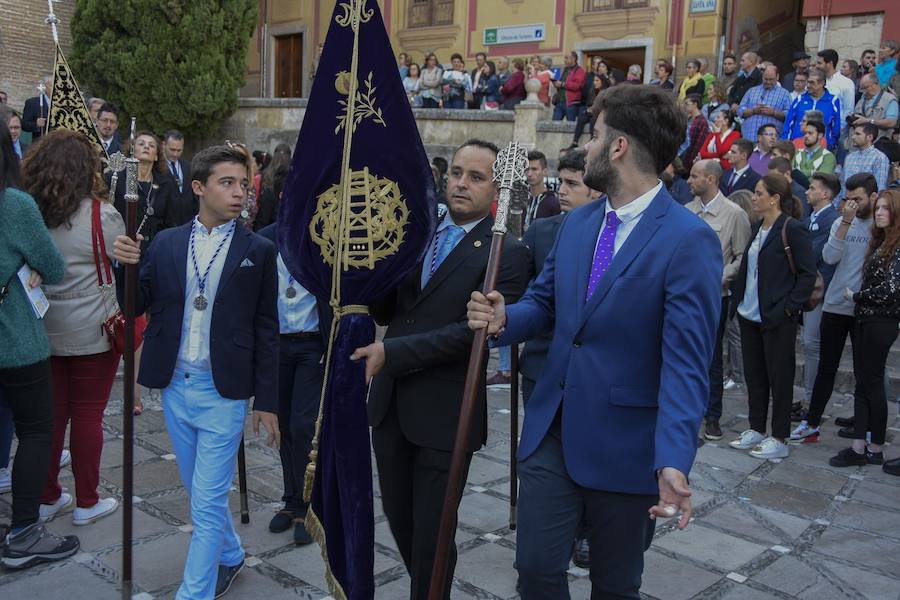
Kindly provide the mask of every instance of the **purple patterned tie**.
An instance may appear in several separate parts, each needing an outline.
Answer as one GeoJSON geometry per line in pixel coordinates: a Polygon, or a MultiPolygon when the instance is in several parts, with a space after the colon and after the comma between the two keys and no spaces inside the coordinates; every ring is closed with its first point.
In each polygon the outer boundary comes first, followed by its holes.
{"type": "Polygon", "coordinates": [[[614,247],[617,227],[621,223],[614,211],[609,211],[606,216],[606,224],[599,238],[594,255],[585,301],[587,302],[591,297],[602,277],[610,265],[614,254],[614,247]]]}

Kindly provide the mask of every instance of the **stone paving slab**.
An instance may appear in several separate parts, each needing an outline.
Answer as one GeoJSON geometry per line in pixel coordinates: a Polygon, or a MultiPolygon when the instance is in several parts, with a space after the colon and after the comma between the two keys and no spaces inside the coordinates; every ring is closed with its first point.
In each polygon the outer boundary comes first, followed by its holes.
{"type": "MultiPolygon", "coordinates": [[[[691,478],[695,519],[686,531],[677,531],[670,521],[658,521],[654,542],[647,555],[642,596],[645,600],[738,600],[807,599],[900,600],[900,478],[888,476],[875,466],[846,469],[829,467],[826,460],[848,444],[838,437],[832,420],[826,421],[820,443],[792,447],[790,457],[780,462],[759,461],[726,445],[746,427],[746,399],[741,388],[725,393],[724,439],[700,448],[691,478]]],[[[516,532],[508,530],[509,459],[509,390],[489,390],[489,438],[487,446],[475,455],[461,506],[456,540],[460,558],[451,594],[452,600],[516,600],[514,560],[516,532]]],[[[135,578],[139,590],[155,598],[172,599],[178,586],[189,539],[189,501],[179,479],[159,403],[158,392],[144,391],[146,412],[136,419],[136,492],[142,499],[135,514],[135,578]]],[[[294,547],[290,530],[276,535],[267,531],[268,520],[280,508],[281,482],[279,458],[249,431],[249,419],[246,431],[251,524],[239,524],[237,487],[228,500],[248,557],[248,565],[229,595],[236,598],[328,600],[319,547],[294,547]]],[[[121,512],[87,527],[74,527],[68,514],[49,524],[52,531],[82,536],[82,552],[68,561],[20,572],[0,571],[0,597],[72,600],[72,588],[92,599],[118,598],[121,512]]],[[[409,582],[382,511],[374,467],[376,599],[400,600],[408,597],[409,582]]],[[[101,494],[119,494],[121,475],[121,385],[117,384],[105,418],[105,448],[101,473],[101,494]]],[[[589,572],[572,567],[569,573],[571,598],[585,600],[590,596],[589,572]]],[[[0,495],[0,523],[9,518],[10,495],[0,495]]],[[[829,414],[846,414],[850,407],[846,402],[831,403],[829,414]]],[[[70,469],[63,469],[60,479],[63,486],[75,489],[70,469]]],[[[889,426],[900,427],[895,404],[891,403],[889,426]]],[[[887,458],[897,456],[900,446],[888,445],[887,458]]]]}

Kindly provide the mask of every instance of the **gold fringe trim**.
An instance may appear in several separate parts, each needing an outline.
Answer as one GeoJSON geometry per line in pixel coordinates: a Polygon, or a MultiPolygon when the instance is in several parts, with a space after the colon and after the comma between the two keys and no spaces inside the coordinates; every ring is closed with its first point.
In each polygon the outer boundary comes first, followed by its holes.
{"type": "Polygon", "coordinates": [[[325,566],[325,578],[331,595],[337,600],[347,600],[347,596],[341,585],[334,576],[331,570],[328,555],[324,528],[310,506],[307,511],[304,523],[306,530],[319,545],[325,566]]]}

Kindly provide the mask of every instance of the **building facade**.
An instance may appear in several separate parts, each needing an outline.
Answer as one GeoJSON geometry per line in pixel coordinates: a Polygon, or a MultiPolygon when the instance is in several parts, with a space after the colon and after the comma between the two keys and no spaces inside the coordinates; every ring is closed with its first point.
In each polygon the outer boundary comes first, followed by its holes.
{"type": "Polygon", "coordinates": [[[859,61],[863,51],[871,49],[877,51],[881,40],[900,37],[900,0],[832,0],[826,3],[812,0],[804,0],[803,16],[806,21],[806,32],[805,43],[810,55],[821,48],[831,48],[836,50],[841,58],[853,59],[859,61]]]}
{"type": "MultiPolygon", "coordinates": [[[[561,66],[565,52],[576,50],[582,61],[599,54],[615,67],[625,69],[632,64],[642,65],[646,81],[652,78],[656,59],[664,58],[674,63],[679,74],[688,58],[705,57],[715,66],[725,51],[761,50],[769,59],[783,65],[789,64],[791,51],[802,46],[806,28],[801,12],[802,0],[378,0],[395,53],[406,52],[412,60],[420,63],[428,52],[436,52],[440,62],[448,65],[451,53],[460,53],[470,66],[478,52],[485,52],[489,57],[547,55],[561,66]]],[[[325,40],[334,3],[330,0],[260,0],[260,20],[248,54],[247,83],[241,95],[252,97],[302,97],[308,94],[318,45],[325,40]]]]}

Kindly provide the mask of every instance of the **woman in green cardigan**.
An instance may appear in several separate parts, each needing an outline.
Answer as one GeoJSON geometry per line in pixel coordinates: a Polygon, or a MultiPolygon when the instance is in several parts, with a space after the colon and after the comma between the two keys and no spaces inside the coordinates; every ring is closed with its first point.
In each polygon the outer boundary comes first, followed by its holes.
{"type": "Polygon", "coordinates": [[[0,560],[6,568],[25,568],[39,563],[63,559],[74,554],[79,548],[78,538],[73,536],[60,537],[49,533],[39,519],[39,501],[50,463],[53,428],[53,399],[49,343],[43,324],[36,316],[17,272],[27,264],[33,274],[27,284],[32,290],[42,282],[59,283],[64,275],[64,263],[51,238],[34,200],[19,189],[19,163],[14,151],[6,120],[0,117],[0,393],[11,409],[19,441],[13,469],[13,508],[11,528],[0,560]]]}

